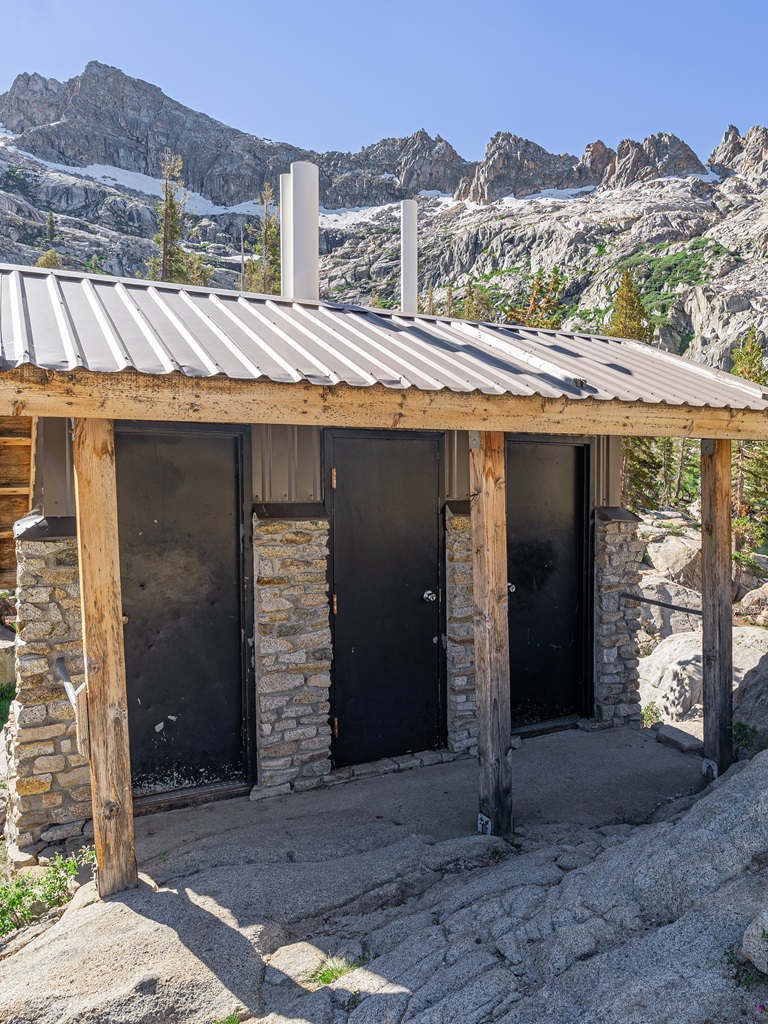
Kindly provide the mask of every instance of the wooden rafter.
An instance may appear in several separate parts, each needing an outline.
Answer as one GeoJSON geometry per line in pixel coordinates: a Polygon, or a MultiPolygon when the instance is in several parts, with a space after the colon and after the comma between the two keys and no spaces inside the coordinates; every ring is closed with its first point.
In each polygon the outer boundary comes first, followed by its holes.
{"type": "Polygon", "coordinates": [[[43,416],[223,423],[239,422],[414,429],[469,429],[562,435],[606,435],[671,436],[768,440],[768,418],[763,411],[609,401],[456,392],[389,389],[379,385],[361,388],[340,384],[330,388],[309,383],[281,384],[263,380],[240,381],[225,377],[191,378],[178,374],[146,375],[133,372],[112,373],[45,371],[30,366],[0,373],[0,416],[43,416]]]}

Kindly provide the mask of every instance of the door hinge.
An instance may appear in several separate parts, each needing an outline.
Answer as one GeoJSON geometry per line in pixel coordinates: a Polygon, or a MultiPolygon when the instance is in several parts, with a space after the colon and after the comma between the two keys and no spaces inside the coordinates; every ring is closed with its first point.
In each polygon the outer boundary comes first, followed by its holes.
{"type": "Polygon", "coordinates": [[[331,485],[332,489],[336,489],[337,485],[337,474],[336,467],[333,467],[331,471],[331,485]]]}
{"type": "Polygon", "coordinates": [[[338,717],[333,717],[331,720],[332,724],[333,736],[334,738],[338,738],[339,731],[338,728],[338,724],[339,722],[338,717]]]}
{"type": "Polygon", "coordinates": [[[338,611],[338,603],[337,596],[335,593],[333,596],[333,614],[336,615],[338,611]]]}

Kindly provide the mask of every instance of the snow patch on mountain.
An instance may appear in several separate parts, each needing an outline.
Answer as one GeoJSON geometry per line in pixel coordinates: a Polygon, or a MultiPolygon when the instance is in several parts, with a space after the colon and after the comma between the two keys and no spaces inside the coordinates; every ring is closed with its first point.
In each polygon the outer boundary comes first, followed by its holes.
{"type": "MultiPolygon", "coordinates": [[[[160,198],[162,194],[162,180],[143,173],[103,164],[91,164],[84,166],[74,166],[45,160],[16,147],[5,144],[2,148],[11,150],[23,157],[52,170],[74,176],[91,179],[107,185],[125,188],[147,195],[160,198]]],[[[263,216],[263,205],[256,199],[250,200],[231,206],[219,205],[199,193],[184,189],[186,212],[200,216],[236,214],[263,216]]],[[[16,138],[10,133],[3,131],[0,134],[16,138]]]]}

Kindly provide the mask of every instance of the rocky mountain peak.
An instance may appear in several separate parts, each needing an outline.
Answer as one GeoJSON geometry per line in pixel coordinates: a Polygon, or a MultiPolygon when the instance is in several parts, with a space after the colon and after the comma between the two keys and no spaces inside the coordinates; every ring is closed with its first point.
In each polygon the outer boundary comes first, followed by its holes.
{"type": "Polygon", "coordinates": [[[488,204],[500,198],[511,195],[518,197],[535,193],[545,189],[558,189],[571,187],[576,183],[578,158],[570,154],[552,154],[536,143],[507,132],[497,132],[488,144],[484,158],[476,167],[473,175],[462,182],[457,191],[456,198],[467,199],[480,204],[488,204]]]}
{"type": "Polygon", "coordinates": [[[0,96],[0,121],[9,131],[18,134],[32,127],[56,121],[60,119],[67,89],[65,84],[53,78],[46,78],[36,73],[24,73],[17,76],[8,91],[0,96]]]}
{"type": "Polygon", "coordinates": [[[607,169],[602,184],[614,188],[625,187],[636,182],[665,177],[684,177],[694,174],[707,174],[707,169],[689,146],[674,134],[661,132],[645,138],[642,143],[628,139],[620,142],[614,161],[607,169]]]}
{"type": "Polygon", "coordinates": [[[729,125],[720,143],[710,156],[710,164],[715,172],[724,177],[734,174],[738,174],[759,184],[768,180],[768,129],[762,126],[754,126],[743,137],[735,126],[729,125]]]}
{"type": "Polygon", "coordinates": [[[589,185],[601,181],[616,156],[615,151],[606,146],[600,139],[586,146],[584,155],[577,166],[577,172],[580,178],[589,185]]]}

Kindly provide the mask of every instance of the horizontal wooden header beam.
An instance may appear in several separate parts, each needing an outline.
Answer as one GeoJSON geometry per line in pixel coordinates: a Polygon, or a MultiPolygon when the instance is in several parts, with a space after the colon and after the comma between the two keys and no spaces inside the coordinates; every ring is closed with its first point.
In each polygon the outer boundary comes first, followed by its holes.
{"type": "Polygon", "coordinates": [[[380,385],[358,388],[343,384],[330,387],[307,383],[281,384],[268,381],[239,381],[225,377],[191,378],[176,374],[157,376],[132,372],[112,373],[45,371],[30,366],[0,373],[0,416],[37,416],[222,423],[269,423],[386,429],[477,430],[564,435],[617,435],[768,439],[768,414],[763,411],[716,409],[687,406],[650,405],[646,403],[453,392],[389,389],[380,385]]]}

